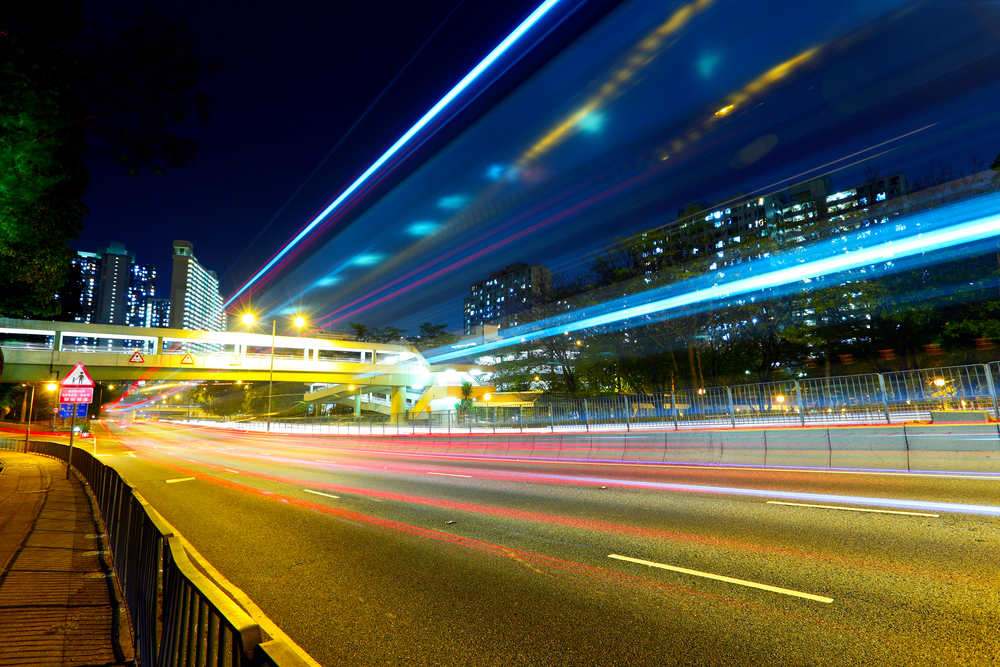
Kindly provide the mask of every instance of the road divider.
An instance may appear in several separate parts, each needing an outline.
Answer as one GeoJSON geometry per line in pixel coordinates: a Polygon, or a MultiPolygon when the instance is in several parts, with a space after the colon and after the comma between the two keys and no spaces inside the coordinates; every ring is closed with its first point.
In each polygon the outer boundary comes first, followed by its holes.
{"type": "Polygon", "coordinates": [[[833,598],[803,592],[721,575],[685,568],[655,562],[616,554],[609,554],[608,558],[619,560],[689,575],[733,584],[780,594],[801,598],[828,604],[833,602],[833,598]]]}

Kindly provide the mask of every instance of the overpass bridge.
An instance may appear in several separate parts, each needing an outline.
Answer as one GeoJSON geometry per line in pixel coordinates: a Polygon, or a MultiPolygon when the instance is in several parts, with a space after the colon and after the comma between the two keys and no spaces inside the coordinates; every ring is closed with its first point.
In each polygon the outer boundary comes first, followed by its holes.
{"type": "Polygon", "coordinates": [[[31,382],[62,378],[79,361],[96,381],[133,382],[138,380],[201,381],[267,381],[273,372],[273,380],[329,385],[319,397],[360,400],[360,396],[381,393],[391,396],[391,414],[405,412],[407,389],[413,402],[413,392],[437,385],[453,384],[456,375],[477,371],[478,367],[459,364],[430,365],[413,346],[359,342],[307,336],[275,336],[272,356],[272,335],[252,332],[216,332],[0,318],[0,346],[4,354],[3,382],[31,382]]]}

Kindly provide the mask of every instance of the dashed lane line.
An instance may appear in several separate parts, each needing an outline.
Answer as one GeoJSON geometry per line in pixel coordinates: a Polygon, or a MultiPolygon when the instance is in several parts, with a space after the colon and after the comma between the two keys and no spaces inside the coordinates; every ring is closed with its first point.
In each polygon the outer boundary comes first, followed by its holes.
{"type": "Polygon", "coordinates": [[[609,553],[608,558],[630,562],[647,566],[733,584],[806,599],[824,603],[833,603],[832,598],[812,594],[750,581],[660,563],[609,553]]]}
{"type": "Polygon", "coordinates": [[[339,499],[341,497],[334,495],[308,489],[303,489],[303,491],[313,494],[326,497],[335,499],[339,499]]]}
{"type": "Polygon", "coordinates": [[[804,507],[847,511],[901,515],[931,517],[938,518],[938,514],[915,512],[861,508],[812,504],[796,503],[776,501],[766,501],[769,504],[804,507]]]}
{"type": "Polygon", "coordinates": [[[197,478],[194,477],[187,477],[183,478],[177,478],[165,480],[168,484],[180,482],[193,481],[197,478]]]}
{"type": "Polygon", "coordinates": [[[426,474],[433,475],[444,476],[464,478],[471,478],[471,475],[457,474],[444,473],[436,472],[429,472],[426,474]]]}

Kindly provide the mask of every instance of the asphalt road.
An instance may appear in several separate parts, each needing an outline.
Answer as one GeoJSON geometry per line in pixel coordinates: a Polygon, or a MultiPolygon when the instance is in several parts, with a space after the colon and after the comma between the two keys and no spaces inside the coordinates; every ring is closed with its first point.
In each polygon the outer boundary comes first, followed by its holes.
{"type": "Polygon", "coordinates": [[[979,506],[1000,506],[1000,477],[899,474],[632,464],[559,463],[353,451],[339,448],[337,437],[251,434],[138,422],[97,432],[96,452],[112,465],[225,576],[242,589],[298,644],[324,665],[1000,665],[1000,518],[979,506]],[[924,503],[952,503],[945,512],[924,503]]]}

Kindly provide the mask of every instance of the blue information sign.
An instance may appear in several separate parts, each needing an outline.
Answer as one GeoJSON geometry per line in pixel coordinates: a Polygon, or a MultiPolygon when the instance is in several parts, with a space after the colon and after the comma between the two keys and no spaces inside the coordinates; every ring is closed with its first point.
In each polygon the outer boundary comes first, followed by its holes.
{"type": "Polygon", "coordinates": [[[73,417],[73,408],[76,407],[76,418],[85,418],[87,415],[87,409],[89,408],[89,404],[80,403],[78,404],[60,404],[59,417],[65,418],[69,418],[73,417]]]}

